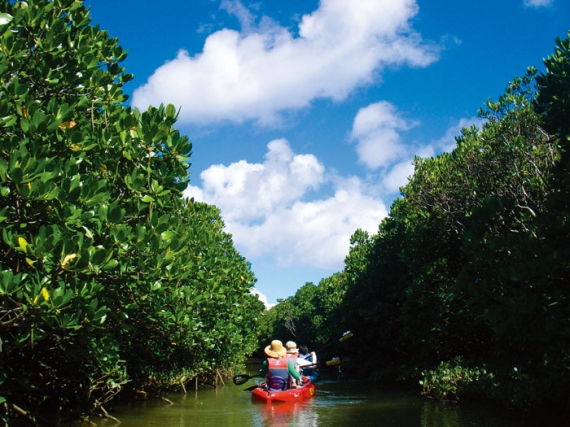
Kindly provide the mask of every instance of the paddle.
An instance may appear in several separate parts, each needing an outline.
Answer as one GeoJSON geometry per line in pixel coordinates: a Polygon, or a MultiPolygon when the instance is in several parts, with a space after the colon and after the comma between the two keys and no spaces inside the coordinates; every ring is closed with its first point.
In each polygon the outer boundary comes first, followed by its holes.
{"type": "Polygon", "coordinates": [[[339,366],[339,365],[348,363],[350,360],[350,358],[349,357],[345,357],[342,359],[341,359],[338,357],[334,357],[330,360],[325,362],[326,366],[330,367],[333,366],[339,366]]]}
{"type": "MultiPolygon", "coordinates": [[[[263,375],[254,375],[240,374],[233,377],[233,381],[235,385],[242,385],[244,384],[251,379],[263,377],[263,375]]],[[[246,391],[251,391],[256,388],[258,387],[258,385],[254,385],[243,390],[246,391]]],[[[305,363],[304,362],[303,367],[312,367],[317,365],[312,363],[308,362],[310,363],[305,363]]]]}
{"type": "Polygon", "coordinates": [[[253,379],[251,378],[264,377],[261,375],[255,375],[251,376],[246,374],[241,374],[233,377],[233,381],[235,385],[241,385],[245,384],[248,380],[253,379]]]}
{"type": "MultiPolygon", "coordinates": [[[[246,374],[241,374],[233,377],[233,381],[235,385],[242,385],[248,381],[249,380],[253,378],[264,377],[261,375],[255,375],[251,376],[246,374]]],[[[256,385],[247,388],[242,391],[251,391],[258,387],[257,383],[256,385]]]]}
{"type": "Polygon", "coordinates": [[[321,352],[329,347],[338,343],[344,342],[353,336],[353,333],[349,330],[343,333],[333,340],[315,352],[317,353],[321,352]]]}
{"type": "MultiPolygon", "coordinates": [[[[233,377],[233,381],[235,385],[242,385],[244,384],[251,379],[256,378],[261,378],[264,376],[259,374],[255,375],[240,374],[233,377]]],[[[306,363],[306,362],[301,365],[304,367],[312,367],[317,365],[313,363],[306,363]]]]}
{"type": "MultiPolygon", "coordinates": [[[[345,341],[353,336],[353,333],[349,330],[343,333],[320,349],[315,352],[320,352],[329,347],[335,344],[345,341]]],[[[240,374],[233,377],[233,381],[235,385],[243,385],[252,378],[256,378],[263,377],[262,375],[255,375],[251,376],[246,374],[240,374]]],[[[308,364],[301,362],[302,367],[312,367],[317,365],[316,363],[312,363],[308,364]]],[[[255,385],[243,390],[246,391],[250,391],[256,388],[259,385],[255,385]]]]}

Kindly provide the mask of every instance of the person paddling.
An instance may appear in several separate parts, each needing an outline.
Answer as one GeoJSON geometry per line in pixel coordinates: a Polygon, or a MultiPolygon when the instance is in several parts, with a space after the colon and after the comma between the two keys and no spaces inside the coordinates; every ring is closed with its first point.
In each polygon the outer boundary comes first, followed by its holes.
{"type": "Polygon", "coordinates": [[[298,365],[297,358],[298,360],[299,354],[299,350],[297,347],[296,343],[292,341],[288,341],[285,345],[285,346],[287,353],[287,357],[292,360],[293,360],[296,365],[298,365]]]}
{"type": "Polygon", "coordinates": [[[310,352],[309,353],[308,347],[304,345],[300,345],[299,348],[299,355],[298,357],[312,363],[316,365],[317,363],[317,356],[315,352],[314,351],[310,352]]]}
{"type": "MultiPolygon", "coordinates": [[[[300,365],[299,358],[299,350],[296,343],[292,341],[288,341],[285,345],[285,347],[287,351],[287,356],[293,363],[296,371],[301,375],[302,373],[302,369],[300,365]]],[[[296,382],[294,382],[295,385],[299,385],[300,381],[296,382]]]]}
{"type": "Polygon", "coordinates": [[[296,371],[294,361],[287,357],[287,350],[279,340],[273,340],[270,345],[265,348],[264,352],[269,357],[262,363],[261,374],[266,376],[266,387],[271,391],[275,391],[287,389],[289,386],[291,377],[299,381],[302,379],[300,373],[296,371]]]}
{"type": "Polygon", "coordinates": [[[299,359],[304,360],[309,363],[311,367],[303,367],[302,374],[306,376],[312,376],[316,375],[317,357],[316,353],[314,351],[310,352],[308,351],[308,347],[304,345],[299,345],[299,359]]]}

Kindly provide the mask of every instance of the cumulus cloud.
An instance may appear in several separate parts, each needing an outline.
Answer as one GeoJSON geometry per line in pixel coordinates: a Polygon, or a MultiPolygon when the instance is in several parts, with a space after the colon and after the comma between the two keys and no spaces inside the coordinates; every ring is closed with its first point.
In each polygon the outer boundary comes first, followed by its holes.
{"type": "Polygon", "coordinates": [[[546,7],[550,6],[553,2],[553,0],[524,0],[524,6],[527,7],[536,7],[534,8],[542,7],[546,7]]]}
{"type": "Polygon", "coordinates": [[[407,159],[396,164],[388,170],[382,180],[382,185],[384,190],[389,194],[397,193],[401,187],[407,184],[409,178],[413,175],[414,171],[414,167],[412,159],[407,159]]]}
{"type": "Polygon", "coordinates": [[[200,197],[209,202],[216,200],[215,204],[224,212],[224,219],[229,222],[243,218],[253,221],[263,219],[268,212],[274,212],[288,206],[302,198],[306,193],[319,187],[324,181],[324,166],[312,155],[296,155],[291,149],[288,142],[283,139],[277,139],[270,142],[267,146],[268,150],[263,164],[253,164],[244,160],[228,165],[214,165],[205,170],[201,174],[202,185],[200,197]]]}
{"type": "Polygon", "coordinates": [[[380,222],[388,213],[382,201],[372,196],[361,180],[355,177],[342,178],[328,172],[315,156],[308,154],[295,154],[286,140],[280,139],[269,142],[264,162],[256,165],[241,160],[228,166],[220,165],[212,166],[201,173],[202,186],[189,186],[185,192],[185,196],[216,205],[221,209],[227,231],[232,234],[236,244],[248,259],[257,259],[267,255],[274,257],[280,266],[298,264],[327,269],[341,269],[348,250],[350,237],[356,229],[361,228],[371,233],[376,233],[380,222]],[[330,195],[319,197],[316,192],[327,187],[333,188],[330,195]]]}
{"type": "Polygon", "coordinates": [[[419,34],[410,27],[409,22],[419,11],[415,0],[356,0],[321,0],[316,11],[302,17],[296,34],[267,17],[257,18],[237,0],[225,0],[221,6],[239,19],[242,31],[223,29],[208,36],[201,53],[193,55],[183,50],[179,51],[176,58],[157,69],[147,82],[133,92],[133,105],[144,109],[149,105],[168,103],[181,107],[180,123],[205,124],[226,121],[238,123],[248,120],[254,120],[266,124],[276,124],[284,113],[307,107],[315,98],[342,100],[357,87],[371,83],[383,68],[396,65],[427,66],[438,58],[438,47],[423,42],[419,34]]]}
{"type": "Polygon", "coordinates": [[[329,170],[312,154],[296,154],[286,139],[276,139],[268,143],[264,161],[260,163],[252,163],[242,160],[226,165],[213,165],[200,173],[200,185],[189,185],[184,194],[197,200],[216,205],[220,208],[228,232],[232,234],[239,251],[252,261],[268,256],[276,260],[278,266],[302,265],[316,268],[341,270],[349,248],[349,238],[358,227],[375,235],[381,221],[388,213],[386,206],[414,173],[413,156],[431,157],[446,151],[451,151],[456,147],[455,137],[461,134],[461,128],[483,124],[479,118],[464,118],[449,126],[443,136],[436,140],[404,145],[400,133],[417,124],[411,120],[404,120],[393,105],[383,101],[361,108],[354,120],[351,135],[359,144],[369,147],[371,152],[386,150],[379,155],[372,153],[375,162],[382,165],[380,170],[370,173],[366,181],[354,176],[343,177],[329,170]]]}
{"type": "Polygon", "coordinates": [[[401,139],[400,132],[407,130],[417,123],[404,120],[397,112],[395,107],[387,101],[381,101],[360,109],[354,120],[351,135],[351,139],[357,142],[357,150],[359,161],[371,169],[377,169],[381,167],[385,167],[405,155],[407,150],[401,139]]]}
{"type": "Polygon", "coordinates": [[[470,127],[474,125],[481,129],[484,120],[478,117],[462,118],[455,123],[449,126],[442,137],[428,143],[419,144],[415,146],[408,147],[406,157],[393,165],[387,170],[382,181],[383,187],[388,194],[399,191],[402,186],[406,185],[409,179],[414,174],[413,157],[417,155],[423,158],[433,157],[444,152],[450,152],[454,150],[456,146],[456,142],[455,138],[461,135],[461,129],[470,127]]]}
{"type": "Polygon", "coordinates": [[[442,137],[433,141],[406,142],[401,134],[412,128],[421,124],[413,120],[404,119],[393,104],[386,101],[382,101],[368,105],[360,109],[355,117],[350,135],[350,139],[356,143],[356,149],[360,162],[373,172],[370,177],[379,182],[384,194],[396,194],[402,186],[406,185],[414,171],[413,156],[432,157],[444,152],[451,152],[456,146],[455,137],[461,135],[461,130],[472,125],[481,127],[484,121],[478,117],[464,118],[449,126],[442,137]]]}
{"type": "Polygon", "coordinates": [[[277,304],[273,303],[268,303],[268,298],[258,290],[255,288],[250,289],[250,293],[257,296],[260,301],[264,304],[266,309],[268,310],[277,304]]]}

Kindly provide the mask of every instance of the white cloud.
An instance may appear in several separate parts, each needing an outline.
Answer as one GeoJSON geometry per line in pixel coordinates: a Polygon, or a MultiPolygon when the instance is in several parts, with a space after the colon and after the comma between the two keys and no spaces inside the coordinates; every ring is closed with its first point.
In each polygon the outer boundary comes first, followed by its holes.
{"type": "Polygon", "coordinates": [[[189,185],[184,195],[219,207],[228,232],[232,234],[239,251],[252,261],[268,256],[276,260],[279,267],[301,265],[324,269],[341,270],[349,247],[349,238],[357,228],[376,234],[381,220],[388,214],[386,205],[413,174],[412,156],[431,157],[446,151],[452,151],[456,145],[455,140],[462,128],[475,124],[480,127],[483,120],[476,118],[462,119],[450,126],[442,137],[429,143],[404,146],[400,141],[399,131],[409,129],[411,123],[401,118],[391,104],[382,101],[361,109],[355,118],[351,135],[360,143],[374,139],[385,141],[380,143],[369,143],[369,147],[384,148],[391,154],[382,154],[384,158],[381,171],[368,176],[368,184],[356,177],[342,177],[328,171],[313,154],[296,154],[285,139],[277,139],[269,142],[263,163],[250,163],[244,160],[227,165],[213,165],[200,174],[201,186],[189,185]],[[326,189],[332,189],[326,197],[322,195],[326,189]],[[384,131],[390,135],[387,139],[381,135],[384,131]],[[391,148],[389,144],[395,142],[396,148],[391,148]]]}
{"type": "Polygon", "coordinates": [[[414,167],[412,159],[408,159],[393,166],[384,177],[382,180],[382,185],[388,194],[400,192],[399,191],[400,188],[408,183],[408,179],[413,175],[414,171],[414,167]]]}
{"type": "Polygon", "coordinates": [[[550,6],[553,2],[553,0],[524,0],[524,6],[527,7],[536,7],[534,8],[542,7],[546,7],[550,6]]]}
{"type": "Polygon", "coordinates": [[[171,103],[181,107],[180,123],[206,124],[222,121],[241,122],[252,119],[267,124],[278,122],[282,113],[308,107],[313,100],[320,98],[342,100],[357,87],[370,83],[384,67],[397,65],[426,66],[437,59],[439,49],[422,41],[420,36],[410,28],[409,21],[419,11],[415,0],[321,0],[319,8],[311,14],[303,16],[298,29],[298,36],[266,17],[259,20],[237,0],[223,2],[224,10],[236,15],[242,26],[242,32],[226,29],[215,32],[207,38],[202,52],[193,56],[181,49],[176,58],[157,69],[145,84],[134,91],[132,104],[144,110],[150,104],[171,103]]]}
{"type": "Polygon", "coordinates": [[[266,309],[268,310],[277,304],[273,303],[268,303],[268,298],[258,290],[255,288],[250,289],[250,293],[257,296],[260,301],[264,304],[266,309]]]}
{"type": "Polygon", "coordinates": [[[286,140],[273,140],[268,145],[268,151],[262,164],[251,164],[245,161],[239,161],[228,166],[214,165],[200,174],[202,187],[188,186],[185,195],[220,207],[228,232],[233,235],[234,241],[246,258],[254,260],[269,255],[275,258],[280,266],[298,264],[327,269],[342,269],[344,258],[348,252],[350,235],[359,227],[376,234],[380,222],[388,213],[382,201],[370,195],[365,185],[357,177],[341,178],[327,172],[315,156],[294,154],[286,140]],[[329,197],[313,197],[308,202],[309,195],[332,185],[333,195],[329,197]]]}
{"type": "Polygon", "coordinates": [[[385,167],[404,156],[407,150],[400,137],[400,131],[407,130],[411,127],[416,125],[416,123],[408,122],[398,115],[394,106],[388,102],[381,101],[360,109],[354,120],[350,138],[357,141],[357,152],[359,157],[359,161],[366,165],[369,169],[377,169],[381,167],[385,167]]]}
{"type": "Polygon", "coordinates": [[[485,120],[476,117],[460,119],[457,123],[450,126],[441,138],[430,142],[421,141],[417,143],[404,142],[401,133],[419,125],[418,122],[403,119],[393,104],[385,101],[381,101],[369,105],[360,109],[355,117],[350,135],[351,140],[356,141],[356,148],[360,162],[374,171],[369,177],[369,181],[379,182],[384,194],[388,195],[398,193],[399,188],[407,184],[414,171],[413,156],[432,157],[444,152],[451,152],[456,146],[455,137],[461,135],[461,130],[474,124],[480,128],[485,120]]]}
{"type": "Polygon", "coordinates": [[[261,219],[269,212],[273,212],[288,206],[297,201],[308,192],[319,187],[324,181],[324,166],[312,155],[295,155],[286,140],[278,139],[272,141],[267,145],[268,149],[264,164],[253,164],[243,160],[227,166],[221,165],[214,165],[203,171],[200,176],[203,183],[200,193],[193,193],[196,197],[214,204],[222,210],[225,222],[237,221],[244,219],[251,221],[261,219]]]}
{"type": "Polygon", "coordinates": [[[455,138],[461,135],[461,129],[474,125],[481,129],[484,120],[476,116],[471,118],[462,118],[455,124],[450,125],[442,137],[434,141],[424,144],[408,147],[408,152],[412,155],[408,155],[398,163],[391,166],[386,173],[382,181],[383,188],[389,193],[399,191],[399,188],[407,184],[408,179],[414,174],[413,157],[417,155],[423,158],[433,157],[445,152],[450,152],[454,150],[457,144],[455,138]]]}

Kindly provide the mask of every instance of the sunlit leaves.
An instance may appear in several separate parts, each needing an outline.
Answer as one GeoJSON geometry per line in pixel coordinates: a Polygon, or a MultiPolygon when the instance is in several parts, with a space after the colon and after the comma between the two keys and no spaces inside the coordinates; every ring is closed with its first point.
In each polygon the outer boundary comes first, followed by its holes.
{"type": "Polygon", "coordinates": [[[9,23],[13,18],[10,14],[6,13],[0,13],[0,26],[3,26],[9,23]]]}
{"type": "Polygon", "coordinates": [[[264,306],[248,292],[256,281],[248,263],[236,251],[216,207],[184,201],[181,194],[187,184],[191,143],[174,128],[178,113],[174,105],[153,107],[144,112],[125,107],[122,85],[133,77],[120,66],[127,53],[104,31],[89,25],[89,16],[81,1],[65,0],[52,1],[32,0],[25,2],[4,2],[0,20],[0,76],[4,84],[0,86],[0,218],[2,236],[0,256],[3,339],[2,372],[9,372],[10,383],[0,393],[9,399],[16,394],[27,410],[36,410],[47,396],[59,405],[90,408],[82,390],[90,390],[89,399],[108,399],[118,392],[128,373],[133,388],[146,383],[152,374],[165,381],[183,372],[207,372],[228,367],[255,349],[256,319],[264,306]],[[109,381],[91,382],[107,375],[109,381]],[[227,352],[227,343],[231,341],[233,352],[227,352]]]}

